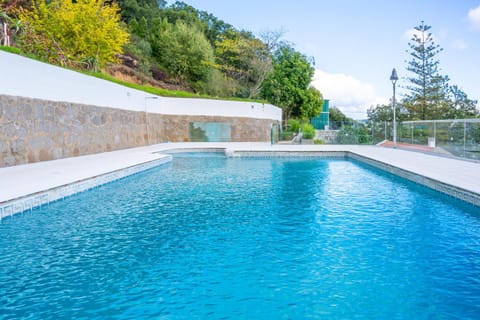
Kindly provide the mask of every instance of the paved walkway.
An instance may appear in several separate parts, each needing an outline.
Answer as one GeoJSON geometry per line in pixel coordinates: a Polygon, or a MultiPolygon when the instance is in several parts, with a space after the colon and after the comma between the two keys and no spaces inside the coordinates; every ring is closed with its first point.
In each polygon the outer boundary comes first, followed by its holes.
{"type": "MultiPolygon", "coordinates": [[[[162,152],[174,149],[193,149],[216,148],[227,149],[229,155],[234,155],[244,152],[253,152],[270,154],[288,152],[302,153],[309,152],[331,152],[345,153],[364,160],[368,163],[379,166],[396,174],[406,176],[401,172],[427,179],[453,188],[455,192],[466,192],[480,200],[480,163],[460,160],[411,151],[373,146],[319,145],[272,145],[265,143],[167,143],[138,148],[130,149],[98,154],[23,165],[12,167],[0,168],[0,208],[5,207],[14,200],[37,194],[42,192],[104,175],[112,172],[161,159],[170,160],[162,152]]],[[[421,181],[416,181],[423,184],[430,185],[421,181]]],[[[415,181],[415,178],[405,176],[415,181]]],[[[480,202],[473,202],[479,206],[480,202]]]]}
{"type": "Polygon", "coordinates": [[[164,157],[159,154],[153,154],[151,147],[137,148],[71,158],[67,158],[58,160],[41,162],[4,168],[0,168],[0,203],[25,196],[87,179],[130,167],[164,157]]]}

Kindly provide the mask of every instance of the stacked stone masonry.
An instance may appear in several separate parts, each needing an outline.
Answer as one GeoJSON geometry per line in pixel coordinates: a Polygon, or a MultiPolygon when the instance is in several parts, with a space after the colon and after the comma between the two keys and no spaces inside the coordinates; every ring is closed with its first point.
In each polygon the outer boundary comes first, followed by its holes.
{"type": "Polygon", "coordinates": [[[156,114],[64,102],[58,102],[4,95],[0,95],[0,167],[15,165],[82,155],[104,152],[165,142],[185,142],[190,140],[189,128],[190,122],[221,122],[230,124],[231,130],[231,142],[242,142],[269,141],[270,129],[273,120],[265,119],[212,116],[171,115],[156,114]]]}

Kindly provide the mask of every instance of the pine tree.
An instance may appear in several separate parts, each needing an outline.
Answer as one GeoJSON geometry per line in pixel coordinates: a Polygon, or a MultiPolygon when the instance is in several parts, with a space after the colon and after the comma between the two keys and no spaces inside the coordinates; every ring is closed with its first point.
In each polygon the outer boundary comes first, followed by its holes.
{"type": "Polygon", "coordinates": [[[422,21],[420,25],[414,28],[417,32],[413,36],[409,44],[410,50],[406,51],[413,57],[407,64],[407,70],[415,74],[408,78],[410,84],[406,87],[410,92],[404,102],[409,114],[410,118],[416,120],[439,119],[443,118],[449,103],[446,103],[446,91],[448,87],[448,76],[444,76],[439,73],[439,61],[435,57],[444,50],[435,43],[431,32],[428,31],[432,28],[426,25],[422,21]]]}

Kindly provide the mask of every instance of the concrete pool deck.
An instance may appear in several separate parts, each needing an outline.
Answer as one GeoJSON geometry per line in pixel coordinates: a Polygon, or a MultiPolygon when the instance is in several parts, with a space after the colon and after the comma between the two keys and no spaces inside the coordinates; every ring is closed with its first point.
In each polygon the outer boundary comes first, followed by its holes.
{"type": "Polygon", "coordinates": [[[480,163],[410,151],[372,146],[340,145],[272,145],[268,143],[166,143],[156,145],[51,161],[40,162],[12,167],[0,168],[0,219],[71,195],[124,177],[170,161],[172,157],[164,152],[193,149],[199,150],[214,149],[225,150],[227,156],[261,157],[286,156],[335,156],[351,158],[379,168],[463,200],[480,207],[480,163]]]}

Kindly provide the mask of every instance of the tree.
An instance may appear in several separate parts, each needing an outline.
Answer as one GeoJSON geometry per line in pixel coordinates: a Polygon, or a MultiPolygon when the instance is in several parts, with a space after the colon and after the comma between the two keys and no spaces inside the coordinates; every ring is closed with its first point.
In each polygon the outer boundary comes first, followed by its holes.
{"type": "Polygon", "coordinates": [[[303,98],[303,102],[300,107],[300,117],[303,119],[307,119],[318,116],[321,111],[323,103],[323,99],[322,95],[319,90],[315,88],[310,86],[304,93],[303,98]]]}
{"type": "Polygon", "coordinates": [[[104,0],[78,0],[74,3],[70,0],[55,0],[50,2],[44,1],[33,1],[32,11],[23,10],[20,15],[20,20],[25,24],[25,30],[20,39],[20,45],[25,51],[33,53],[53,63],[74,66],[83,66],[88,69],[96,69],[116,60],[116,54],[121,53],[123,45],[128,41],[128,32],[120,25],[119,7],[113,2],[109,4],[104,0]]]}
{"type": "Polygon", "coordinates": [[[0,6],[0,45],[7,46],[14,46],[15,39],[18,34],[23,30],[23,26],[21,22],[17,19],[15,19],[9,16],[6,9],[4,11],[3,6],[0,6]]]}
{"type": "Polygon", "coordinates": [[[174,24],[178,21],[181,21],[188,25],[197,27],[197,28],[201,29],[201,23],[199,17],[199,11],[195,8],[182,1],[177,1],[172,4],[160,12],[160,16],[162,19],[166,19],[169,23],[174,24]]]}
{"type": "Polygon", "coordinates": [[[230,32],[235,30],[233,26],[221,20],[209,13],[204,11],[200,11],[184,2],[180,1],[176,1],[171,5],[161,11],[160,16],[165,19],[170,23],[174,24],[179,20],[184,21],[187,25],[194,26],[204,33],[204,34],[212,46],[215,46],[215,43],[220,40],[221,37],[230,32]]]}
{"type": "MultiPolygon", "coordinates": [[[[377,105],[375,107],[371,106],[367,111],[367,115],[369,123],[370,122],[376,123],[381,122],[393,122],[393,110],[391,105],[377,105]]],[[[404,106],[400,103],[396,103],[396,120],[401,122],[408,119],[408,115],[407,111],[404,106]]]]}
{"type": "Polygon", "coordinates": [[[31,9],[32,5],[32,1],[30,0],[0,0],[0,11],[2,11],[6,13],[11,17],[16,17],[17,11],[20,8],[27,9],[31,9]]]}
{"type": "Polygon", "coordinates": [[[122,20],[128,23],[133,19],[140,21],[140,19],[144,18],[148,20],[151,20],[156,17],[159,12],[159,8],[164,8],[166,4],[166,1],[162,0],[117,0],[118,4],[121,9],[122,20]]]}
{"type": "Polygon", "coordinates": [[[461,90],[457,85],[453,85],[448,88],[449,99],[452,103],[452,107],[448,109],[447,118],[450,119],[461,119],[478,117],[480,113],[476,106],[478,101],[469,99],[466,93],[461,90]]]}
{"type": "Polygon", "coordinates": [[[476,101],[470,100],[466,94],[455,85],[449,86],[449,77],[440,74],[439,69],[439,61],[436,57],[443,49],[439,45],[435,44],[433,36],[429,31],[432,27],[425,25],[423,20],[420,25],[414,28],[416,32],[413,36],[409,45],[412,58],[407,65],[407,70],[415,74],[409,78],[410,85],[406,87],[410,92],[402,102],[407,112],[407,118],[411,120],[428,120],[471,117],[478,115],[478,111],[475,107],[476,101]]]}
{"type": "Polygon", "coordinates": [[[228,32],[236,29],[230,24],[229,24],[209,13],[201,10],[198,14],[199,19],[203,26],[203,30],[205,35],[213,46],[217,40],[218,41],[222,35],[226,34],[228,32]]]}
{"type": "Polygon", "coordinates": [[[337,122],[353,122],[353,119],[349,118],[340,110],[336,107],[331,107],[329,110],[329,121],[334,123],[337,122]]]}
{"type": "Polygon", "coordinates": [[[287,123],[289,118],[294,117],[313,117],[317,115],[309,112],[316,110],[313,108],[306,108],[302,113],[302,107],[305,102],[312,103],[309,100],[314,93],[311,91],[309,96],[308,90],[314,71],[310,60],[300,53],[296,51],[290,46],[284,45],[275,52],[273,58],[273,70],[267,77],[263,83],[261,89],[261,95],[270,102],[282,108],[284,122],[287,123]]]}
{"type": "Polygon", "coordinates": [[[214,62],[214,58],[213,49],[208,41],[202,32],[193,26],[190,26],[180,20],[173,25],[164,19],[155,21],[151,31],[151,38],[152,54],[160,65],[164,67],[177,82],[186,82],[190,84],[195,91],[202,91],[209,78],[214,62]]]}
{"type": "Polygon", "coordinates": [[[215,51],[217,66],[226,76],[239,82],[239,92],[235,95],[251,98],[255,96],[259,93],[259,89],[263,81],[272,68],[272,63],[270,53],[268,49],[263,42],[249,34],[244,32],[238,32],[231,30],[221,37],[221,40],[215,43],[215,51]]]}
{"type": "Polygon", "coordinates": [[[136,18],[133,18],[129,23],[129,30],[133,36],[134,35],[135,35],[143,39],[147,39],[149,35],[149,27],[148,20],[144,17],[142,17],[138,22],[136,18]]]}
{"type": "Polygon", "coordinates": [[[281,40],[281,39],[285,32],[281,29],[277,30],[267,30],[260,33],[260,38],[270,52],[272,53],[274,52],[281,47],[284,46],[288,45],[288,43],[284,41],[281,40]]]}
{"type": "Polygon", "coordinates": [[[407,63],[407,70],[415,74],[408,79],[410,84],[407,88],[411,92],[404,101],[405,105],[409,112],[412,119],[423,120],[437,118],[442,114],[442,104],[445,100],[445,87],[448,82],[448,76],[444,76],[439,73],[439,61],[436,57],[443,49],[439,45],[435,44],[432,33],[428,31],[432,28],[426,25],[422,21],[420,25],[415,27],[416,32],[409,43],[410,51],[408,51],[413,58],[407,63]]]}

